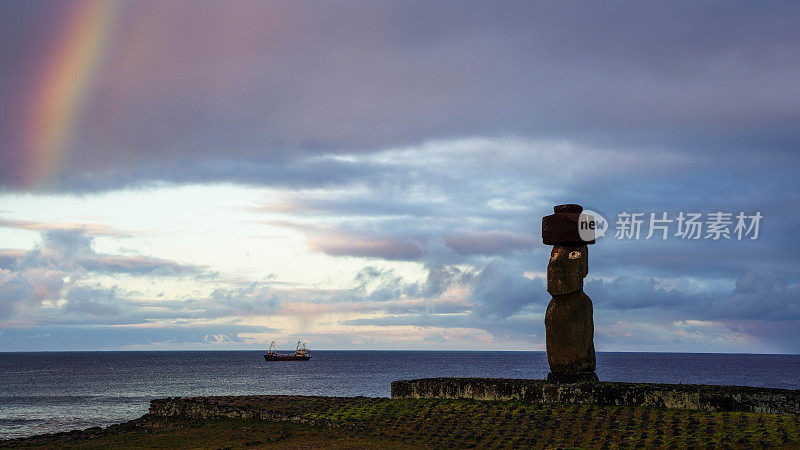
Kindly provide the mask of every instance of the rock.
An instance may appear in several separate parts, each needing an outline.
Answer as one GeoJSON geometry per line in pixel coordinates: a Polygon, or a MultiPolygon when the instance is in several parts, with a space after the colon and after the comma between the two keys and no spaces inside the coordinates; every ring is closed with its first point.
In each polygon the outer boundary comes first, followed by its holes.
{"type": "Polygon", "coordinates": [[[564,204],[562,205],[558,205],[554,207],[554,213],[580,213],[583,211],[583,207],[581,205],[573,204],[564,204]]]}
{"type": "Polygon", "coordinates": [[[549,245],[579,245],[594,244],[594,232],[586,230],[592,238],[585,240],[580,236],[579,227],[582,209],[581,205],[567,204],[554,207],[555,214],[543,217],[542,222],[542,236],[544,244],[549,245]]]}
{"type": "Polygon", "coordinates": [[[583,279],[588,273],[588,246],[569,246],[555,245],[552,250],[549,264],[547,270],[547,290],[552,295],[562,295],[582,290],[583,286],[583,279]]]}
{"type": "Polygon", "coordinates": [[[590,372],[564,373],[549,373],[547,377],[547,382],[562,383],[595,383],[599,381],[598,377],[594,371],[590,372]]]}
{"type": "Polygon", "coordinates": [[[593,342],[593,310],[590,298],[581,291],[568,294],[554,296],[549,304],[545,315],[546,345],[548,361],[552,374],[589,372],[594,373],[595,369],[595,354],[593,342]]]}
{"type": "Polygon", "coordinates": [[[595,241],[585,242],[579,237],[578,224],[582,209],[581,205],[567,204],[554,207],[555,214],[544,217],[542,222],[544,243],[554,245],[547,271],[547,290],[552,296],[545,315],[546,343],[548,359],[551,370],[548,380],[562,380],[562,382],[597,381],[595,370],[595,354],[593,342],[593,310],[591,300],[583,291],[583,279],[588,273],[588,245],[595,241]]]}
{"type": "MultiPolygon", "coordinates": [[[[472,378],[434,378],[394,381],[391,385],[391,398],[461,398],[483,400],[512,400],[527,403],[556,403],[587,404],[603,406],[627,406],[709,411],[740,411],[800,416],[800,390],[736,386],[603,382],[585,382],[553,381],[549,375],[548,380],[472,378]]],[[[585,374],[552,374],[553,378],[590,376],[585,374]]]]}

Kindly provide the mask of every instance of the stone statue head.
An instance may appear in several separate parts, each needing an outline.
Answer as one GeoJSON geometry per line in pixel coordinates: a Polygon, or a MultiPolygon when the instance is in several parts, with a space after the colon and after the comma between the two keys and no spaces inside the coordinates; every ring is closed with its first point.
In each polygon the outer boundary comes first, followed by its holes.
{"type": "Polygon", "coordinates": [[[551,252],[551,256],[547,271],[547,290],[552,295],[562,295],[577,291],[582,290],[583,286],[583,279],[588,273],[588,249],[587,245],[579,246],[554,245],[551,252]]]}

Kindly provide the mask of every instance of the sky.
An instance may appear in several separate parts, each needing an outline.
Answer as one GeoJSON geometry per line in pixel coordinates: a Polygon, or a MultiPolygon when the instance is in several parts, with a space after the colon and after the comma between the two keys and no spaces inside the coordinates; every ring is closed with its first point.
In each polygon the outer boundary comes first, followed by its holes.
{"type": "Polygon", "coordinates": [[[800,353],[800,249],[796,227],[800,205],[800,36],[798,3],[656,2],[291,1],[31,1],[0,4],[0,351],[263,349],[273,340],[286,349],[301,339],[312,349],[465,350],[544,350],[548,247],[541,242],[541,220],[557,204],[578,203],[605,218],[609,229],[589,250],[589,273],[583,287],[593,302],[597,351],[800,353]],[[702,228],[697,240],[681,234],[679,218],[695,214],[702,228]],[[643,221],[640,238],[626,231],[626,213],[643,221]],[[651,218],[668,220],[650,236],[651,218]]]}

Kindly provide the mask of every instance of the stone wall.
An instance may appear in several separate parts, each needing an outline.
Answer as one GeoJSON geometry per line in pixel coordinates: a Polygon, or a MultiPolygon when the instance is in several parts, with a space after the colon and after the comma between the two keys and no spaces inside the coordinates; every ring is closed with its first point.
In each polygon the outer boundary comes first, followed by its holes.
{"type": "Polygon", "coordinates": [[[160,418],[182,420],[202,420],[216,418],[238,418],[307,423],[329,426],[328,419],[319,418],[334,411],[373,406],[391,400],[384,398],[304,396],[282,395],[251,395],[242,396],[177,397],[151,400],[148,418],[152,420],[160,418]]]}
{"type": "Polygon", "coordinates": [[[516,400],[532,403],[563,403],[630,406],[647,406],[665,408],[710,411],[742,411],[781,414],[800,414],[800,390],[794,390],[731,386],[655,384],[644,384],[609,382],[578,384],[556,384],[541,380],[472,378],[431,378],[425,379],[394,381],[391,386],[391,398],[463,398],[483,400],[516,400]]]}
{"type": "Polygon", "coordinates": [[[201,397],[183,398],[179,397],[151,400],[148,413],[153,417],[169,417],[199,419],[222,418],[252,418],[275,421],[309,422],[298,414],[292,414],[280,408],[280,404],[270,407],[272,403],[285,403],[285,399],[297,398],[293,396],[280,397],[276,396],[219,396],[217,397],[201,397]]]}

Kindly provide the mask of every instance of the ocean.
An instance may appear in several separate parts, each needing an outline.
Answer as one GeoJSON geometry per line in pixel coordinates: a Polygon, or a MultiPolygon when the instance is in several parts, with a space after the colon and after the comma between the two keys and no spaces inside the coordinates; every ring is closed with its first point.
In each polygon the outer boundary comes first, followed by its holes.
{"type": "MultiPolygon", "coordinates": [[[[0,439],[107,425],[131,420],[146,413],[152,398],[187,396],[269,394],[388,397],[393,380],[443,376],[471,377],[544,378],[548,371],[545,352],[364,351],[312,351],[312,360],[305,362],[264,362],[261,351],[94,352],[0,353],[0,439]]],[[[800,355],[694,354],[659,353],[597,353],[598,376],[604,381],[737,385],[800,389],[800,355]]]]}

